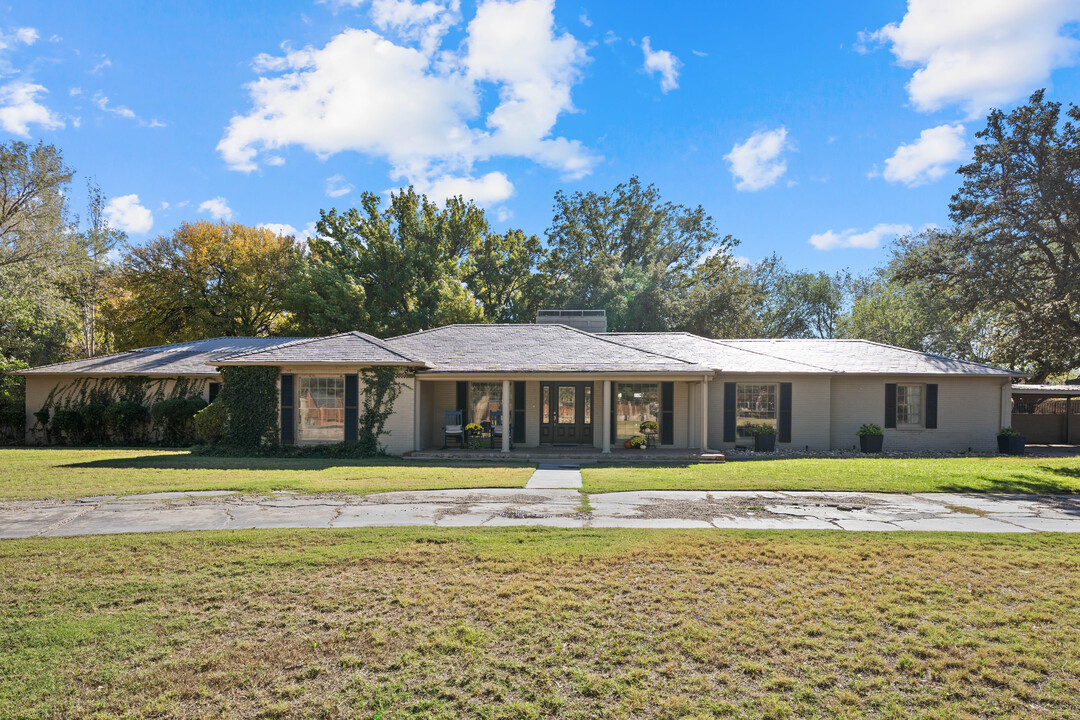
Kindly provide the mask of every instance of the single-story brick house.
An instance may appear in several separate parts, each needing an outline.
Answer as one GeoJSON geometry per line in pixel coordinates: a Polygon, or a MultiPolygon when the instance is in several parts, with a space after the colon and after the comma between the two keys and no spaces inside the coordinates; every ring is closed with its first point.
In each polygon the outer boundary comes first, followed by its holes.
{"type": "Polygon", "coordinates": [[[492,412],[506,411],[512,428],[501,441],[503,449],[551,444],[592,446],[603,452],[634,434],[645,419],[658,422],[660,447],[722,450],[749,441],[739,430],[748,423],[776,425],[778,448],[824,450],[854,447],[859,426],[872,422],[885,428],[885,449],[916,450],[994,451],[998,428],[1010,424],[1012,381],[1018,372],[860,340],[717,340],[680,332],[640,333],[588,332],[566,324],[452,325],[386,339],[355,332],[315,338],[220,338],[141,349],[25,370],[28,439],[37,439],[34,414],[51,394],[79,379],[135,375],[196,384],[209,401],[221,386],[218,368],[230,365],[267,365],[280,367],[281,441],[288,444],[339,442],[355,437],[360,370],[373,367],[400,367],[405,387],[386,426],[385,448],[394,455],[443,447],[446,411],[462,411],[463,422],[488,422],[492,412]]]}

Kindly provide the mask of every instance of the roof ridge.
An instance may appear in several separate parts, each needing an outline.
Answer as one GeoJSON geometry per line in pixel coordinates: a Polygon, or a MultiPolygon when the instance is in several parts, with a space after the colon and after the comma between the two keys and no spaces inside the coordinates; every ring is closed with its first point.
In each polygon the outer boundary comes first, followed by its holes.
{"type": "MultiPolygon", "coordinates": [[[[625,348],[641,352],[658,357],[675,360],[688,365],[696,365],[698,364],[679,357],[664,354],[638,348],[624,343],[619,343],[605,338],[599,337],[601,341],[625,348]]],[[[583,335],[591,337],[598,337],[599,333],[591,333],[568,325],[554,324],[544,324],[549,326],[553,325],[566,328],[583,335]]]]}
{"type": "Polygon", "coordinates": [[[29,367],[18,370],[10,371],[10,374],[19,374],[32,370],[36,371],[83,361],[113,358],[131,354],[139,354],[140,349],[131,349],[102,355],[96,355],[89,358],[78,358],[50,363],[45,365],[29,367]]]}
{"type": "Polygon", "coordinates": [[[250,350],[216,359],[216,361],[229,361],[239,358],[296,347],[302,345],[348,336],[357,338],[373,346],[397,356],[408,362],[414,363],[419,362],[427,363],[427,361],[407,355],[388,345],[386,341],[358,330],[349,330],[324,336],[304,337],[273,347],[250,350]]]}
{"type": "Polygon", "coordinates": [[[954,358],[937,353],[916,350],[887,344],[867,339],[862,339],[852,338],[847,340],[869,344],[919,355],[932,357],[955,362],[1011,373],[1015,375],[1027,377],[1027,374],[1018,372],[1011,368],[1007,368],[958,358],[954,358]]]}
{"type": "Polygon", "coordinates": [[[702,336],[695,336],[704,340],[721,345],[727,348],[759,355],[812,368],[830,373],[844,374],[842,371],[798,360],[794,360],[764,352],[742,348],[730,344],[726,341],[702,336]]]}
{"type": "Polygon", "coordinates": [[[273,348],[263,348],[248,350],[230,355],[216,359],[220,360],[225,360],[263,352],[272,349],[279,349],[303,344],[317,340],[347,334],[343,332],[328,336],[303,337],[291,340],[273,348]]]}

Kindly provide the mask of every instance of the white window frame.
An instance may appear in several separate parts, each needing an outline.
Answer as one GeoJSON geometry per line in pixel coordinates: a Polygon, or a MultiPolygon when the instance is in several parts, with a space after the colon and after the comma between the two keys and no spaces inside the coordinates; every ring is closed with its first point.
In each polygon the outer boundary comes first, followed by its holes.
{"type": "Polygon", "coordinates": [[[332,444],[344,442],[344,397],[345,375],[296,375],[295,388],[295,438],[298,445],[332,444]],[[326,405],[324,412],[328,417],[328,429],[333,428],[340,417],[340,437],[336,437],[338,433],[325,432],[313,437],[304,437],[305,425],[304,411],[314,412],[316,408],[306,408],[303,394],[305,389],[309,391],[314,388],[304,388],[314,381],[330,381],[336,385],[340,382],[341,394],[341,405],[326,405]],[[326,437],[333,433],[334,437],[326,437]]]}
{"type": "Polygon", "coordinates": [[[896,398],[895,419],[896,429],[905,430],[920,430],[925,428],[926,416],[926,384],[922,383],[897,383],[896,388],[896,398]],[[901,399],[902,389],[905,393],[908,389],[918,389],[919,393],[919,402],[918,406],[919,418],[918,422],[906,422],[902,420],[901,413],[902,402],[901,399]]]}
{"type": "Polygon", "coordinates": [[[768,422],[779,431],[779,383],[757,382],[736,382],[736,396],[735,421],[737,432],[739,428],[743,427],[748,424],[756,425],[768,422]],[[772,388],[773,407],[771,417],[767,418],[748,417],[741,414],[741,406],[738,400],[740,396],[740,388],[753,387],[759,388],[768,387],[772,388]]]}

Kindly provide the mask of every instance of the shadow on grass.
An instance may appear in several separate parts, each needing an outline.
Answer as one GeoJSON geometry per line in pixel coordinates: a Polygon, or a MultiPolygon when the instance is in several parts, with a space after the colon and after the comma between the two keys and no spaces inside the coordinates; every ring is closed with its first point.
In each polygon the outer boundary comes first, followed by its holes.
{"type": "Polygon", "coordinates": [[[299,458],[277,457],[223,457],[195,455],[185,453],[172,455],[148,455],[125,458],[110,458],[61,464],[57,467],[73,468],[146,470],[150,469],[173,470],[262,470],[309,471],[313,472],[342,467],[386,468],[415,467],[450,467],[455,469],[492,468],[492,463],[464,462],[413,461],[390,457],[380,458],[299,458]]]}
{"type": "MultiPolygon", "coordinates": [[[[1080,493],[1080,488],[1073,482],[1023,474],[1017,474],[1007,478],[993,478],[982,476],[974,478],[981,482],[977,487],[958,483],[941,485],[938,491],[954,493],[1034,494],[1038,495],[1057,494],[1072,495],[1080,493]]],[[[1039,466],[1039,470],[1073,480],[1080,479],[1080,469],[1039,466]]]]}

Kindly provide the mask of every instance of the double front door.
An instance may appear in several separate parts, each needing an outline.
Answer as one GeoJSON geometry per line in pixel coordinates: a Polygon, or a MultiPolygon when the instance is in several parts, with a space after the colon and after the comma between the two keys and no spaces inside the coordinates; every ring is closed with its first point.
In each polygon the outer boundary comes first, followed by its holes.
{"type": "Polygon", "coordinates": [[[540,442],[546,444],[593,444],[593,383],[541,382],[541,393],[540,442]]]}

